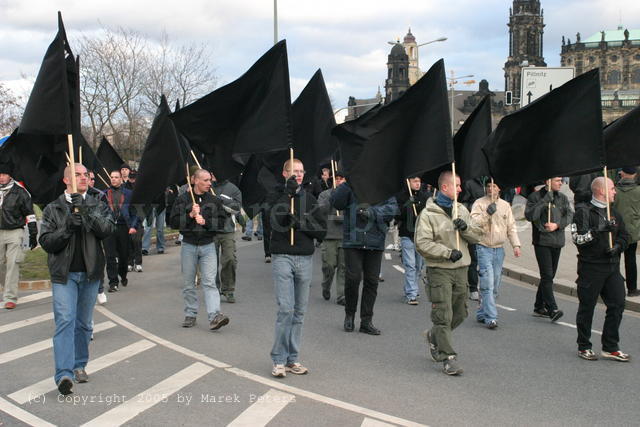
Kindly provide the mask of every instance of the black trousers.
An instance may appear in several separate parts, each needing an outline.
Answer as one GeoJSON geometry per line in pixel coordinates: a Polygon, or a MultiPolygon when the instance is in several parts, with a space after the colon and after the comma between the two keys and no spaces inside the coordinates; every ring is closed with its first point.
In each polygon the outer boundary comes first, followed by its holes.
{"type": "Polygon", "coordinates": [[[624,255],[625,275],[626,287],[628,291],[632,291],[637,289],[637,271],[636,258],[637,242],[629,245],[628,249],[624,251],[624,255]]]}
{"type": "Polygon", "coordinates": [[[261,216],[262,214],[263,234],[263,246],[265,257],[271,256],[270,247],[271,225],[270,223],[271,219],[268,213],[269,211],[262,211],[261,216]]]}
{"type": "Polygon", "coordinates": [[[373,316],[373,310],[377,294],[377,290],[383,250],[369,250],[348,248],[344,248],[345,268],[345,313],[355,315],[357,310],[360,282],[363,281],[363,285],[360,312],[360,317],[362,321],[370,321],[373,316]]]}
{"type": "Polygon", "coordinates": [[[614,352],[619,350],[619,328],[623,315],[625,303],[625,293],[624,280],[619,271],[619,264],[591,264],[578,262],[578,270],[577,289],[579,304],[576,320],[578,335],[577,341],[579,350],[584,350],[593,348],[590,340],[594,308],[600,295],[606,307],[606,311],[602,337],[602,351],[614,352]]]}
{"type": "Polygon", "coordinates": [[[553,292],[553,280],[555,276],[561,251],[561,248],[557,248],[534,245],[534,250],[540,273],[540,280],[538,287],[534,309],[541,310],[545,309],[549,311],[554,311],[558,309],[553,292]]]}
{"type": "Polygon", "coordinates": [[[144,233],[144,228],[140,226],[136,228],[136,233],[129,236],[129,253],[128,264],[132,266],[137,265],[142,265],[142,241],[144,233]]]}
{"type": "Polygon", "coordinates": [[[106,267],[108,280],[110,285],[116,285],[120,282],[118,276],[122,279],[126,279],[129,255],[129,251],[130,241],[128,232],[129,228],[126,224],[117,224],[115,233],[110,236],[103,241],[106,258],[106,267]]]}
{"type": "Polygon", "coordinates": [[[468,268],[468,282],[469,292],[478,292],[478,266],[476,248],[476,244],[469,244],[468,247],[471,259],[471,262],[468,268]]]}

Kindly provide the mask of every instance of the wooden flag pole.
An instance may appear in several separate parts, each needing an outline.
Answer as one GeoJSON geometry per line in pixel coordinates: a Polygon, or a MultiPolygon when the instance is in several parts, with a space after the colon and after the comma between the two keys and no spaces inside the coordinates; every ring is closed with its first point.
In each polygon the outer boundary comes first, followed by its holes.
{"type": "Polygon", "coordinates": [[[106,186],[108,187],[111,185],[107,183],[104,178],[103,178],[98,174],[96,173],[95,175],[99,177],[106,186]]]}
{"type": "MultiPolygon", "coordinates": [[[[193,151],[194,150],[190,150],[191,154],[199,169],[203,169],[202,168],[198,160],[193,151]]],[[[211,186],[210,190],[212,194],[213,195],[215,196],[216,194],[212,187],[211,186]]]]}
{"type": "MultiPolygon", "coordinates": [[[[457,194],[457,184],[456,175],[455,162],[452,162],[452,174],[453,192],[454,196],[453,205],[453,218],[454,220],[458,218],[457,194]]],[[[456,228],[456,250],[460,250],[459,232],[456,228]]]]}
{"type": "Polygon", "coordinates": [[[83,164],[83,159],[82,146],[79,146],[79,163],[82,164],[83,164]]]}
{"type": "MultiPolygon", "coordinates": [[[[333,189],[336,189],[335,174],[337,169],[337,165],[334,164],[334,160],[332,159],[331,158],[332,177],[332,183],[333,189]]],[[[339,216],[340,216],[339,210],[336,209],[336,215],[339,216]]]]}
{"type": "MultiPolygon", "coordinates": [[[[294,152],[292,147],[290,147],[290,177],[293,176],[294,160],[294,152]]],[[[290,204],[290,211],[291,215],[295,215],[294,208],[294,199],[295,198],[291,197],[290,204]]],[[[294,230],[292,227],[290,230],[290,242],[291,246],[294,246],[294,230]]]]}
{"type": "Polygon", "coordinates": [[[71,170],[71,175],[72,193],[77,193],[77,186],[75,172],[75,159],[73,147],[73,138],[71,134],[68,134],[68,146],[69,154],[68,152],[69,163],[71,170]]]}
{"type": "MultiPolygon", "coordinates": [[[[548,223],[552,222],[551,221],[551,209],[552,205],[550,202],[548,205],[548,216],[547,214],[548,219],[548,223]]],[[[548,192],[551,192],[551,179],[547,180],[548,192]]]]}
{"type": "Polygon", "coordinates": [[[186,172],[187,184],[189,189],[189,193],[191,194],[192,201],[194,205],[196,204],[195,197],[193,192],[193,188],[191,184],[190,179],[188,163],[186,163],[186,172]]]}
{"type": "MultiPolygon", "coordinates": [[[[490,192],[491,202],[494,203],[495,203],[494,183],[494,180],[492,176],[491,179],[491,194],[490,192]]],[[[489,219],[490,233],[492,229],[492,218],[490,215],[489,219]]]]}
{"type": "MultiPolygon", "coordinates": [[[[412,193],[411,187],[409,179],[406,179],[406,181],[409,193],[409,196],[411,199],[412,193]]],[[[415,203],[412,203],[413,211],[416,218],[418,217],[416,206],[415,208],[415,203]]]]}
{"type": "MultiPolygon", "coordinates": [[[[607,166],[604,166],[604,172],[605,194],[606,202],[607,220],[611,222],[610,201],[608,186],[608,179],[609,181],[608,175],[607,166]]],[[[613,241],[612,232],[608,232],[609,238],[609,247],[613,249],[613,241]]]]}

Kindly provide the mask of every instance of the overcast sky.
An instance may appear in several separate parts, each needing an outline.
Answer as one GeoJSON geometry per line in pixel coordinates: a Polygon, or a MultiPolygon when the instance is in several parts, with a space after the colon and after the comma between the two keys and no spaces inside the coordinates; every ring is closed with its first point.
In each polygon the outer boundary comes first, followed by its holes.
{"type": "MultiPolygon", "coordinates": [[[[376,0],[278,0],[279,37],[287,39],[293,100],[297,96],[317,68],[322,68],[335,109],[344,107],[349,96],[372,97],[379,86],[384,87],[387,56],[391,47],[386,42],[405,35],[409,26],[419,43],[447,36],[447,41],[422,47],[420,51],[420,66],[425,72],[433,62],[442,57],[448,70],[453,69],[458,75],[474,74],[476,80],[487,79],[494,90],[504,90],[503,68],[508,52],[507,24],[512,0],[424,0],[399,2],[376,0]]],[[[156,38],[164,29],[175,43],[196,41],[208,44],[212,52],[211,61],[216,67],[220,83],[228,83],[238,77],[273,44],[273,0],[0,0],[0,80],[15,86],[21,75],[35,76],[45,51],[57,31],[56,12],[61,9],[70,42],[81,33],[93,34],[103,26],[121,26],[134,29],[156,38]]],[[[629,28],[640,28],[640,0],[541,0],[545,18],[544,55],[548,66],[558,66],[562,35],[574,40],[579,31],[584,39],[603,29],[614,29],[620,24],[629,28]]]]}

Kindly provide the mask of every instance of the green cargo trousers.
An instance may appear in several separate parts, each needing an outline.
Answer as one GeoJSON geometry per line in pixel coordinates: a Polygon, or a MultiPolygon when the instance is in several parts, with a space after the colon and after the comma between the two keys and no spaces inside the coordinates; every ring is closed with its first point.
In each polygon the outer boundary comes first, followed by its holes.
{"type": "Polygon", "coordinates": [[[322,289],[330,290],[335,274],[336,278],[336,290],[337,298],[344,297],[345,275],[345,268],[344,251],[341,245],[343,240],[326,240],[321,243],[322,263],[322,270],[323,274],[322,289]]]}
{"type": "Polygon", "coordinates": [[[445,361],[450,355],[455,357],[456,353],[452,346],[452,331],[462,323],[468,314],[467,306],[468,296],[468,267],[462,267],[454,269],[446,269],[429,267],[427,270],[428,284],[426,288],[429,300],[432,304],[431,317],[433,325],[431,331],[432,340],[438,349],[437,361],[445,361]]]}
{"type": "Polygon", "coordinates": [[[236,250],[235,233],[231,232],[232,233],[216,233],[214,240],[218,257],[218,273],[216,283],[220,292],[223,294],[235,292],[237,259],[236,250]]]}

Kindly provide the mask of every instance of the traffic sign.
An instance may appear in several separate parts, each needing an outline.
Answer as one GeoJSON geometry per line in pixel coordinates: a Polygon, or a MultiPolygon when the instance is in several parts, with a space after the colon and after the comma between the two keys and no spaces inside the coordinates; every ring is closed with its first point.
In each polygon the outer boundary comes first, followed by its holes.
{"type": "Polygon", "coordinates": [[[521,107],[525,106],[554,89],[562,85],[575,77],[575,67],[523,67],[521,81],[521,107]]]}

